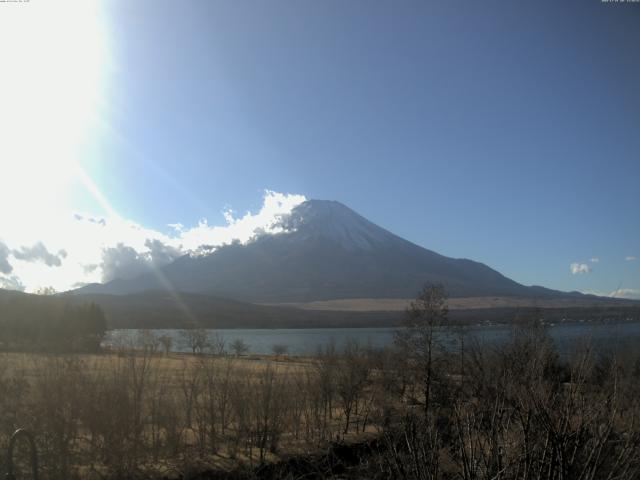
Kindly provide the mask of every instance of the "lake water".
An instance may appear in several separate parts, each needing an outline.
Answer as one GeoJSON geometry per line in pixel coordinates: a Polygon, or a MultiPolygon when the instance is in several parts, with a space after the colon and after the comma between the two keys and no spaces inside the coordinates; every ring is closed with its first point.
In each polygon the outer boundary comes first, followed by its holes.
{"type": "MultiPolygon", "coordinates": [[[[242,339],[249,347],[249,354],[271,354],[273,345],[286,345],[289,355],[314,355],[322,347],[332,343],[339,349],[352,339],[363,345],[379,347],[389,346],[393,341],[394,328],[326,328],[324,329],[216,329],[209,332],[222,336],[227,347],[236,339],[242,339]]],[[[549,334],[561,352],[570,351],[572,347],[588,341],[599,349],[613,349],[634,344],[640,345],[640,323],[634,322],[622,323],[582,323],[560,324],[549,326],[549,334]]],[[[509,339],[514,327],[503,325],[493,326],[476,326],[468,327],[467,342],[478,341],[485,344],[497,345],[509,339]]],[[[115,345],[136,340],[139,330],[111,330],[104,342],[105,345],[115,345]]],[[[167,335],[173,338],[172,350],[179,352],[190,352],[189,347],[184,342],[179,330],[152,330],[155,335],[167,335]]]]}

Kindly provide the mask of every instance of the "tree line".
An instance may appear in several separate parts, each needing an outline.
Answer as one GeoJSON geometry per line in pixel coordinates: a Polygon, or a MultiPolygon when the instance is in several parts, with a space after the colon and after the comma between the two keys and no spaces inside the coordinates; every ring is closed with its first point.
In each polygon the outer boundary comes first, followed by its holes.
{"type": "Polygon", "coordinates": [[[106,318],[101,308],[93,302],[76,304],[63,297],[52,296],[20,295],[0,299],[0,349],[16,351],[98,351],[107,329],[106,318]]]}

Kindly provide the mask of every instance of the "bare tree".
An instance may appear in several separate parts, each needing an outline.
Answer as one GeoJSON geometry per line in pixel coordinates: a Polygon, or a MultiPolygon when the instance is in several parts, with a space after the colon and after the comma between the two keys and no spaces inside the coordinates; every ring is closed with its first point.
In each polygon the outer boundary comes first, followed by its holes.
{"type": "Polygon", "coordinates": [[[330,433],[330,421],[333,417],[333,410],[334,398],[336,394],[336,380],[338,368],[339,368],[335,342],[333,340],[323,348],[319,348],[317,354],[317,360],[315,364],[315,377],[309,377],[310,383],[317,385],[317,391],[313,392],[318,395],[317,399],[317,407],[316,418],[318,425],[320,439],[324,440],[330,433]]]}
{"type": "Polygon", "coordinates": [[[143,329],[138,331],[136,339],[136,346],[141,349],[146,353],[148,353],[152,355],[156,353],[159,347],[160,343],[159,339],[152,331],[147,329],[143,329]]]}
{"type": "Polygon", "coordinates": [[[353,412],[357,414],[360,400],[364,389],[368,381],[370,373],[370,366],[368,360],[358,345],[355,341],[349,341],[345,347],[337,373],[337,383],[336,388],[340,402],[344,415],[345,424],[343,433],[348,433],[353,412]]]}
{"type": "Polygon", "coordinates": [[[243,339],[239,338],[232,342],[231,347],[236,356],[240,356],[246,354],[249,350],[249,346],[243,339]]]}
{"type": "Polygon", "coordinates": [[[268,367],[259,373],[254,386],[253,399],[253,426],[255,441],[258,448],[260,461],[264,461],[267,448],[274,454],[277,450],[282,431],[284,414],[286,410],[285,403],[286,396],[285,391],[286,386],[281,378],[272,367],[268,367]]]}
{"type": "Polygon", "coordinates": [[[226,341],[220,333],[216,332],[211,338],[209,343],[209,347],[213,354],[219,356],[224,356],[226,353],[226,341]]]}
{"type": "Polygon", "coordinates": [[[209,335],[207,330],[200,328],[195,328],[191,329],[186,329],[179,331],[185,345],[191,350],[193,355],[202,354],[209,344],[209,335]]]}
{"type": "Polygon", "coordinates": [[[447,297],[443,285],[426,285],[415,300],[411,302],[407,311],[405,328],[397,331],[395,339],[398,346],[403,349],[414,363],[422,386],[424,401],[424,411],[426,415],[429,411],[432,394],[432,388],[435,370],[434,365],[439,348],[436,336],[439,328],[447,323],[448,317],[447,297]]]}
{"type": "Polygon", "coordinates": [[[158,336],[158,340],[162,346],[166,357],[167,356],[168,356],[172,348],[173,344],[173,339],[170,335],[164,334],[159,337],[158,336]]]}

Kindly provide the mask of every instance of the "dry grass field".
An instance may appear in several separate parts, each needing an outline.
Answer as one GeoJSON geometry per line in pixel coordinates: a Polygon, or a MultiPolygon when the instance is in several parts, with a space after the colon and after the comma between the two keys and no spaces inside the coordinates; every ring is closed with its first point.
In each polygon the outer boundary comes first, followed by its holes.
{"type": "MultiPolygon", "coordinates": [[[[582,298],[553,298],[549,299],[539,298],[509,297],[456,297],[448,299],[448,305],[451,310],[511,308],[533,307],[540,308],[580,308],[634,306],[638,305],[637,301],[618,299],[604,299],[600,297],[590,297],[586,296],[582,298]]],[[[355,298],[353,299],[345,299],[318,301],[303,303],[297,303],[277,304],[283,306],[287,305],[306,310],[333,311],[360,312],[386,311],[391,312],[402,312],[408,308],[413,299],[377,298],[355,298]]]]}
{"type": "MultiPolygon", "coordinates": [[[[501,349],[464,343],[462,335],[455,350],[444,350],[435,340],[433,324],[422,322],[406,330],[393,349],[376,350],[349,343],[342,352],[328,347],[312,358],[262,356],[162,355],[149,336],[141,336],[136,345],[103,354],[0,353],[0,451],[5,449],[15,427],[26,427],[35,434],[43,479],[181,479],[195,473],[216,471],[231,478],[381,478],[489,480],[541,479],[602,480],[606,479],[633,480],[640,474],[640,358],[637,349],[601,355],[586,345],[561,360],[541,323],[520,328],[501,349]],[[355,451],[346,477],[344,464],[338,470],[321,455],[337,445],[355,451]],[[264,477],[264,465],[288,465],[292,456],[307,467],[294,475],[289,467],[264,477]],[[366,438],[375,446],[364,451],[358,447],[366,438]]],[[[0,456],[0,468],[6,471],[5,458],[0,456]]]]}
{"type": "Polygon", "coordinates": [[[6,448],[10,433],[17,427],[26,427],[36,435],[44,478],[121,478],[125,476],[180,477],[185,470],[229,469],[276,461],[284,455],[303,455],[319,451],[332,440],[356,441],[374,430],[374,389],[369,379],[372,369],[364,363],[365,352],[353,351],[362,361],[357,368],[340,368],[341,361],[332,355],[320,359],[258,356],[245,357],[174,354],[164,355],[143,348],[104,354],[5,353],[0,355],[0,428],[0,447],[6,448]]]}

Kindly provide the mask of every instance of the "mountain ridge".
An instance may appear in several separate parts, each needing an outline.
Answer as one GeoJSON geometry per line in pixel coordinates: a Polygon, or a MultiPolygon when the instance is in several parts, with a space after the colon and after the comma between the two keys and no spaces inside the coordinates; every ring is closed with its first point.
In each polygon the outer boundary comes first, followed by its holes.
{"type": "Polygon", "coordinates": [[[206,255],[185,255],[158,270],[130,279],[117,279],[105,284],[94,284],[80,288],[75,293],[131,294],[154,290],[166,290],[211,295],[255,303],[300,302],[355,298],[413,298],[425,283],[442,283],[452,297],[480,296],[507,296],[540,297],[575,296],[582,294],[561,292],[541,287],[530,287],[519,284],[484,264],[468,259],[447,257],[410,242],[373,223],[339,202],[323,200],[307,200],[280,219],[281,233],[260,235],[249,243],[225,245],[206,255]]]}

